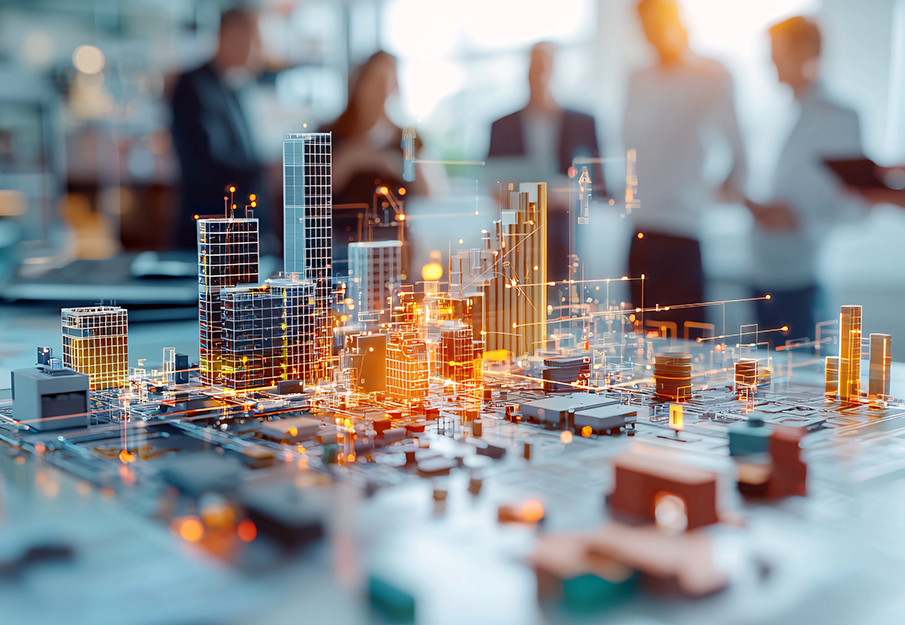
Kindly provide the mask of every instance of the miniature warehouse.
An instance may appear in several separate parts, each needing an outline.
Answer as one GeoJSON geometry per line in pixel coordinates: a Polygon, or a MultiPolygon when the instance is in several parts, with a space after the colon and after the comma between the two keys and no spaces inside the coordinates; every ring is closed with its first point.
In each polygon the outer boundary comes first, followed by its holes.
{"type": "MultiPolygon", "coordinates": [[[[128,311],[111,302],[62,310],[62,352],[37,344],[35,366],[12,371],[12,399],[0,402],[0,439],[16,457],[53,466],[172,531],[173,539],[249,577],[273,582],[292,563],[338,581],[298,589],[300,605],[347,602],[339,613],[351,619],[426,622],[534,622],[586,616],[643,614],[653,622],[742,622],[755,604],[765,620],[789,607],[788,586],[808,573],[808,592],[833,594],[846,585],[834,577],[814,579],[814,568],[894,580],[895,562],[885,560],[865,571],[838,529],[868,486],[887,490],[904,466],[894,450],[902,444],[905,403],[891,396],[890,335],[861,336],[861,306],[843,306],[838,319],[820,325],[814,341],[771,350],[762,337],[778,328],[740,327],[737,332],[704,324],[657,324],[644,316],[676,301],[635,309],[607,301],[593,309],[579,303],[609,280],[550,282],[546,274],[547,186],[542,182],[511,183],[493,230],[484,232],[481,249],[452,250],[446,267],[429,263],[418,282],[403,279],[404,240],[353,242],[348,280],[338,281],[332,269],[331,135],[322,133],[284,135],[284,271],[260,281],[255,197],[229,187],[222,216],[198,216],[199,362],[162,344],[160,364],[129,362],[128,311]],[[558,286],[569,294],[569,306],[547,299],[558,286]]],[[[586,223],[590,194],[586,167],[576,181],[577,224],[586,223]]],[[[644,282],[645,276],[624,276],[613,280],[644,282]]],[[[695,306],[731,306],[733,302],[701,302],[695,306]]]]}

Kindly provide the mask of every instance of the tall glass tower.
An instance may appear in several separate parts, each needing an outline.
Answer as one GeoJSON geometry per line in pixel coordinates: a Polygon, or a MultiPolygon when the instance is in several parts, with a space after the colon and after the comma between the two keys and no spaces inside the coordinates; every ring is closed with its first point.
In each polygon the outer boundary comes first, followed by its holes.
{"type": "Polygon", "coordinates": [[[283,163],[284,209],[284,269],[286,274],[298,274],[301,278],[315,281],[315,298],[314,317],[316,330],[315,352],[319,365],[311,374],[309,381],[328,378],[332,369],[332,299],[333,295],[332,272],[332,141],[330,133],[289,133],[284,135],[283,163]]]}

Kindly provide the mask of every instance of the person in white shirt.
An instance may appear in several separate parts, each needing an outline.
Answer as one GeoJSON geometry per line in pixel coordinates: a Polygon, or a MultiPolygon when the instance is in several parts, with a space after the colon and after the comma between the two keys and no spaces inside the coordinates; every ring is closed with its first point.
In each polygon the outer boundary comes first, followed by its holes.
{"type": "Polygon", "coordinates": [[[855,112],[833,100],[819,78],[821,35],[816,23],[806,17],[793,17],[771,27],[772,55],[779,81],[790,86],[801,111],[780,155],[772,181],[772,200],[769,204],[746,203],[756,219],[752,240],[755,257],[753,271],[754,297],[770,295],[770,299],[757,301],[759,327],[764,330],[788,327],[784,337],[792,339],[815,336],[815,308],[818,297],[816,262],[820,242],[834,226],[847,217],[857,215],[862,208],[851,195],[846,194],[832,172],[823,162],[828,159],[857,157],[862,154],[859,119],[855,112]]]}
{"type": "MultiPolygon", "coordinates": [[[[623,138],[626,149],[636,149],[641,208],[633,213],[635,232],[630,246],[629,269],[631,277],[645,275],[643,301],[645,308],[704,302],[704,278],[699,240],[701,216],[719,184],[707,184],[705,168],[708,158],[719,145],[729,146],[732,156],[732,169],[724,184],[726,188],[741,188],[744,182],[746,159],[736,116],[733,81],[727,69],[716,61],[699,56],[690,50],[675,0],[642,0],[638,5],[639,16],[647,38],[657,52],[658,62],[635,73],[630,80],[624,120],[623,138]]],[[[687,308],[646,316],[647,320],[674,321],[681,336],[684,321],[704,322],[704,308],[687,308]]],[[[642,307],[642,281],[632,281],[632,306],[642,307]]]]}

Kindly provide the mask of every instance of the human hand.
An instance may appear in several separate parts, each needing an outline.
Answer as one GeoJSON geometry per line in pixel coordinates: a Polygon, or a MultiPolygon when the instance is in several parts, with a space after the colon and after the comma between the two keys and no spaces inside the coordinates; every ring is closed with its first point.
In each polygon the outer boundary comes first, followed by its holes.
{"type": "Polygon", "coordinates": [[[871,204],[893,204],[901,207],[905,207],[905,190],[891,189],[887,187],[862,187],[855,190],[864,200],[871,204]]]}
{"type": "Polygon", "coordinates": [[[798,217],[794,210],[785,203],[778,202],[767,204],[759,204],[746,199],[745,204],[753,214],[756,224],[768,232],[781,233],[793,233],[797,231],[799,226],[798,217]]]}

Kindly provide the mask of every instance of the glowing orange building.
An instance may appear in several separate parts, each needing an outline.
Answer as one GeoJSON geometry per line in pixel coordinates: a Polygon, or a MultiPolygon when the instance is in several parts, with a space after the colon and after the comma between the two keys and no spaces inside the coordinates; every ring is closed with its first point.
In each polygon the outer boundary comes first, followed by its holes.
{"type": "Polygon", "coordinates": [[[516,357],[532,353],[543,345],[546,339],[547,301],[546,245],[547,233],[547,183],[521,183],[517,192],[510,187],[510,208],[495,225],[496,248],[494,250],[493,267],[483,291],[481,328],[488,351],[506,349],[516,357]]]}
{"type": "Polygon", "coordinates": [[[64,366],[89,376],[91,391],[104,390],[124,387],[128,382],[128,331],[127,310],[113,306],[92,307],[63,309],[61,314],[63,343],[63,362],[64,366]]]}
{"type": "Polygon", "coordinates": [[[386,352],[386,388],[388,395],[398,400],[409,401],[425,398],[428,394],[429,384],[429,362],[428,351],[426,342],[418,338],[414,332],[394,332],[389,335],[386,352]]]}
{"type": "Polygon", "coordinates": [[[886,334],[872,333],[870,337],[870,353],[869,376],[868,395],[870,399],[876,399],[880,396],[888,396],[890,392],[891,358],[891,335],[886,334]]]}
{"type": "Polygon", "coordinates": [[[840,399],[844,402],[857,402],[860,398],[861,329],[861,306],[853,305],[841,306],[839,370],[839,378],[838,389],[840,399]]]}

